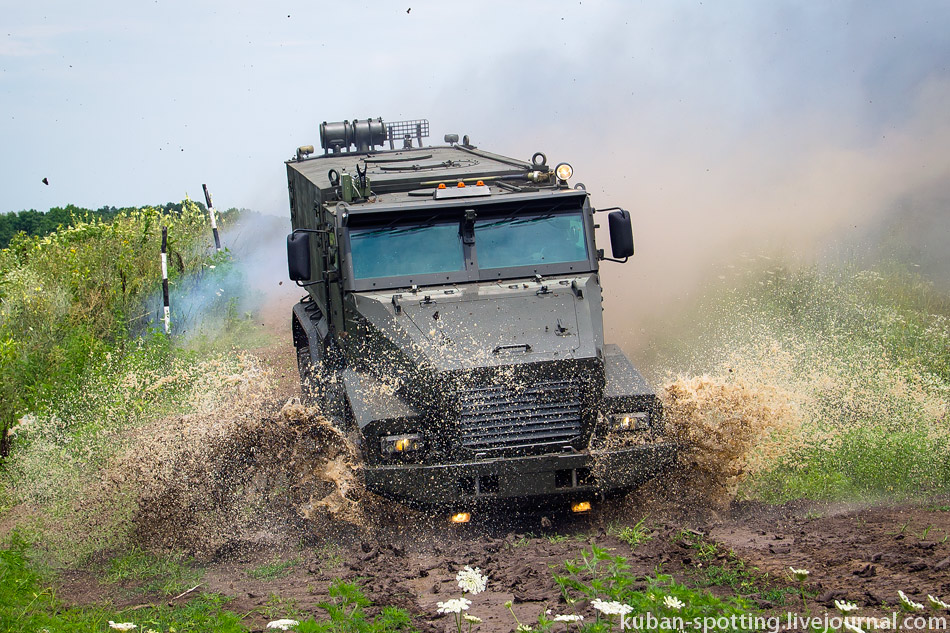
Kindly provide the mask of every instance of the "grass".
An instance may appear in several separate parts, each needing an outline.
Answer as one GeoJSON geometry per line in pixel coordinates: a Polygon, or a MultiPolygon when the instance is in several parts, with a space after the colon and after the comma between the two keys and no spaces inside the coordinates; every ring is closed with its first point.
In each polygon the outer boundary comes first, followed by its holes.
{"type": "Polygon", "coordinates": [[[0,407],[0,447],[7,451],[6,433],[24,413],[35,412],[67,387],[76,385],[113,353],[123,354],[129,345],[134,346],[134,335],[143,332],[150,321],[151,310],[147,303],[160,287],[160,260],[161,226],[169,227],[169,280],[174,288],[208,275],[217,259],[224,263],[226,256],[211,256],[203,247],[206,219],[197,205],[185,202],[178,213],[171,214],[149,208],[124,211],[108,222],[98,220],[80,221],[43,237],[18,235],[0,253],[0,407]]]}
{"type": "Polygon", "coordinates": [[[702,535],[681,529],[673,538],[674,542],[683,543],[694,552],[696,563],[692,570],[692,576],[699,587],[717,586],[730,588],[734,592],[741,595],[750,595],[755,594],[780,606],[786,605],[786,595],[798,593],[796,588],[787,586],[776,586],[775,581],[768,573],[763,573],[756,567],[750,566],[730,549],[723,548],[720,544],[708,540],[702,535]]]}
{"type": "Polygon", "coordinates": [[[93,511],[84,496],[100,487],[103,470],[130,445],[136,429],[168,415],[208,405],[206,393],[227,391],[228,376],[242,372],[233,345],[266,340],[245,315],[238,312],[236,298],[246,295],[244,279],[227,250],[216,254],[208,246],[207,215],[187,200],[173,213],[149,208],[122,210],[109,222],[81,220],[43,237],[17,236],[0,254],[0,454],[4,457],[0,480],[0,507],[27,506],[37,510],[19,527],[43,537],[54,559],[79,559],[98,550],[127,548],[128,519],[136,512],[133,494],[121,491],[111,502],[107,513],[93,511]],[[168,271],[173,303],[173,338],[152,327],[160,279],[159,244],[162,225],[169,227],[168,271]],[[200,321],[216,336],[203,334],[200,321]]]}
{"type": "Polygon", "coordinates": [[[752,446],[741,455],[738,495],[777,503],[797,499],[873,501],[882,498],[918,498],[950,489],[950,380],[950,297],[907,268],[891,262],[867,271],[846,266],[793,268],[770,260],[766,266],[753,262],[737,269],[719,286],[708,289],[707,298],[684,318],[690,322],[674,327],[678,337],[657,345],[657,363],[679,373],[705,374],[715,383],[741,386],[734,400],[706,403],[710,408],[698,412],[713,422],[743,415],[745,401],[760,402],[767,415],[751,420],[752,446]]]}
{"type": "MultiPolygon", "coordinates": [[[[67,607],[60,602],[49,585],[30,563],[28,543],[15,535],[6,549],[0,549],[0,633],[36,632],[77,633],[109,630],[109,621],[134,623],[140,631],[195,633],[211,631],[218,633],[245,633],[249,630],[242,622],[243,617],[227,609],[228,599],[218,594],[201,593],[178,606],[155,605],[122,609],[104,606],[67,607]]],[[[259,613],[267,619],[297,618],[301,623],[294,629],[300,633],[334,633],[351,632],[374,633],[414,631],[408,613],[395,607],[382,607],[374,617],[366,613],[371,604],[357,584],[334,580],[329,589],[330,599],[319,605],[326,617],[319,620],[301,611],[294,601],[272,596],[259,613]]],[[[134,550],[115,559],[109,565],[108,576],[115,580],[150,580],[170,576],[182,578],[181,561],[159,559],[134,550]]]]}
{"type": "MultiPolygon", "coordinates": [[[[688,587],[675,581],[672,576],[660,573],[639,577],[632,575],[626,558],[612,553],[593,544],[590,550],[582,553],[579,559],[566,561],[561,572],[553,576],[568,608],[582,600],[597,598],[620,602],[633,608],[632,614],[652,613],[658,620],[656,624],[636,628],[646,631],[660,631],[662,618],[678,617],[687,622],[695,619],[741,616],[758,613],[755,607],[739,596],[716,597],[705,589],[688,587]],[[678,609],[669,605],[666,599],[674,599],[683,604],[678,609]]],[[[585,620],[577,630],[591,632],[615,629],[612,621],[599,614],[596,620],[585,620]]],[[[541,627],[550,630],[550,622],[542,613],[539,617],[541,627]]]]}
{"type": "Polygon", "coordinates": [[[382,607],[377,615],[371,617],[366,611],[372,604],[357,584],[336,580],[329,587],[330,599],[320,604],[320,608],[325,611],[328,619],[319,621],[313,618],[303,619],[295,629],[298,633],[340,633],[349,632],[372,633],[390,633],[415,631],[408,613],[401,609],[390,606],[382,607]]]}
{"type": "Polygon", "coordinates": [[[620,540],[626,543],[633,549],[646,542],[652,539],[652,535],[650,531],[646,526],[646,516],[632,526],[621,526],[617,524],[609,526],[608,530],[608,534],[615,536],[620,540]]]}
{"type": "Polygon", "coordinates": [[[301,559],[296,557],[288,560],[275,560],[274,562],[262,565],[248,571],[248,575],[259,580],[271,580],[285,576],[291,572],[293,568],[300,564],[301,559]]]}
{"type": "Polygon", "coordinates": [[[319,546],[314,552],[316,561],[316,565],[320,573],[324,573],[338,568],[344,563],[344,558],[341,546],[338,543],[328,542],[319,546]]]}
{"type": "Polygon", "coordinates": [[[141,630],[175,631],[181,633],[196,633],[206,631],[233,633],[246,631],[237,615],[225,609],[227,601],[223,596],[212,594],[199,594],[183,605],[172,607],[158,605],[140,609],[117,609],[106,606],[66,607],[57,598],[55,593],[29,563],[27,543],[14,536],[9,548],[0,550],[0,631],[13,633],[22,631],[79,632],[108,630],[108,621],[125,622],[134,621],[141,630]]]}
{"type": "Polygon", "coordinates": [[[167,596],[175,596],[199,584],[204,574],[202,569],[195,568],[192,561],[181,555],[158,556],[134,547],[127,552],[111,560],[107,566],[105,577],[108,582],[117,583],[132,583],[137,585],[140,591],[147,593],[156,593],[167,596]]]}

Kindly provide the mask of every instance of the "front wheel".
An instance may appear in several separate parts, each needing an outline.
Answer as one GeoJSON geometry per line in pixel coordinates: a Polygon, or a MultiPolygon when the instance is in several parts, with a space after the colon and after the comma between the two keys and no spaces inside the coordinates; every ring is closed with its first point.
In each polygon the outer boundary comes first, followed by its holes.
{"type": "Polygon", "coordinates": [[[352,416],[348,410],[345,388],[341,372],[328,368],[326,363],[314,363],[311,357],[309,345],[304,345],[297,348],[297,359],[300,381],[302,400],[306,405],[318,407],[325,416],[340,420],[349,420],[352,416]]]}
{"type": "Polygon", "coordinates": [[[316,372],[310,354],[310,349],[309,344],[296,348],[298,369],[300,377],[301,392],[303,401],[309,404],[313,404],[315,398],[316,384],[316,372]]]}

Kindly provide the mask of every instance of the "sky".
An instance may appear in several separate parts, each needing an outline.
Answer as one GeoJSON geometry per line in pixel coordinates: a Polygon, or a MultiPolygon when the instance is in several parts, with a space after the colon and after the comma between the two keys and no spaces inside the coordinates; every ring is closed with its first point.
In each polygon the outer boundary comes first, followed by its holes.
{"type": "Polygon", "coordinates": [[[542,150],[551,163],[572,162],[576,181],[586,183],[595,207],[626,206],[633,215],[639,254],[633,265],[604,268],[605,284],[620,288],[625,305],[684,301],[694,280],[709,271],[708,253],[736,252],[764,244],[793,249],[821,238],[871,229],[909,209],[928,218],[946,216],[950,167],[950,3],[943,1],[696,1],[450,2],[352,3],[282,0],[266,3],[156,0],[83,2],[0,2],[0,212],[74,204],[85,207],[140,205],[202,197],[201,183],[207,183],[219,208],[244,207],[275,215],[287,215],[285,161],[301,144],[319,145],[319,122],[382,116],[385,121],[428,118],[434,144],[446,133],[468,134],[478,147],[525,159],[542,150]]]}

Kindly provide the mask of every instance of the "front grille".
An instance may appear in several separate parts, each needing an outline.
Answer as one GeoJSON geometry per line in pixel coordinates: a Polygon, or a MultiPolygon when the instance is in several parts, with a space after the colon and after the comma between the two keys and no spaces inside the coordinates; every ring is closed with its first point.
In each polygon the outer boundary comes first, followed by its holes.
{"type": "Polygon", "coordinates": [[[476,451],[486,451],[540,447],[548,445],[565,445],[581,435],[581,394],[577,384],[567,380],[535,380],[529,385],[492,385],[465,388],[460,394],[460,441],[464,448],[476,451]]]}

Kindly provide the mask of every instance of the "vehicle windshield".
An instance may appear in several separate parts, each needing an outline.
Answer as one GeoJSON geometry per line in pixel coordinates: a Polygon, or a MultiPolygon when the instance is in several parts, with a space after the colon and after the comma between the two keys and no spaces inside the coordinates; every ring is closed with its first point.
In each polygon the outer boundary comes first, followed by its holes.
{"type": "Polygon", "coordinates": [[[458,222],[444,223],[430,223],[420,225],[364,228],[353,228],[350,232],[351,251],[355,278],[359,280],[365,279],[437,273],[456,272],[464,270],[464,260],[458,222]]]}
{"type": "Polygon", "coordinates": [[[475,237],[479,269],[488,269],[527,266],[583,261],[588,259],[587,244],[581,213],[547,214],[521,215],[504,218],[489,218],[477,221],[475,225],[475,237]]]}

